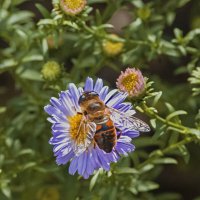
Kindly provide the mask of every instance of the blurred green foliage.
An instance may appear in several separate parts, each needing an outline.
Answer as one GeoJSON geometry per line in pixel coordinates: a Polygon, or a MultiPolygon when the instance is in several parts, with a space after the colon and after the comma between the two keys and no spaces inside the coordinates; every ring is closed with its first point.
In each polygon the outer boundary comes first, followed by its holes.
{"type": "MultiPolygon", "coordinates": [[[[0,42],[2,46],[0,50],[0,71],[2,77],[9,74],[14,83],[0,86],[1,101],[0,110],[0,187],[1,191],[0,199],[25,200],[29,199],[48,200],[84,199],[101,200],[128,199],[169,200],[185,198],[180,194],[172,192],[159,191],[158,177],[165,168],[164,165],[179,164],[183,159],[187,164],[190,160],[190,154],[187,143],[199,144],[200,136],[200,66],[200,27],[197,22],[199,18],[198,9],[195,7],[191,17],[193,28],[183,30],[175,26],[178,11],[190,4],[199,8],[199,2],[188,0],[149,1],[135,0],[88,0],[88,4],[82,13],[76,16],[67,16],[60,10],[58,1],[53,0],[52,4],[53,8],[51,12],[43,5],[36,2],[35,6],[43,17],[37,21],[32,11],[23,9],[23,5],[30,3],[26,0],[0,0],[0,42]],[[68,175],[67,166],[58,167],[55,162],[51,148],[48,142],[50,135],[50,126],[46,121],[46,116],[43,109],[51,96],[57,96],[58,92],[67,88],[68,83],[72,82],[81,85],[87,76],[104,76],[108,83],[112,85],[118,74],[126,66],[139,67],[149,79],[147,95],[142,101],[132,101],[136,109],[149,117],[152,128],[152,134],[142,136],[134,141],[137,150],[128,157],[122,158],[120,162],[112,165],[112,170],[107,173],[100,170],[88,180],[68,175]],[[43,78],[41,71],[44,64],[52,60],[57,61],[61,67],[62,74],[58,79],[49,81],[43,78]],[[103,43],[106,40],[123,43],[123,50],[119,55],[110,57],[103,51],[103,43]],[[129,19],[120,30],[116,30],[109,20],[122,10],[129,19]],[[119,38],[112,37],[110,33],[119,34],[119,38]],[[113,73],[113,77],[106,76],[107,71],[113,73]],[[9,90],[10,85],[14,87],[9,90]]],[[[115,21],[121,21],[118,17],[115,21]]]]}

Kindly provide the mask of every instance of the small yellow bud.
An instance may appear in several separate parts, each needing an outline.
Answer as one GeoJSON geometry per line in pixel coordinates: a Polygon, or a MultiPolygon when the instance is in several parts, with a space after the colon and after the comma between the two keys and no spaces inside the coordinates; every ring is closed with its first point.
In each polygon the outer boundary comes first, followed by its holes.
{"type": "MultiPolygon", "coordinates": [[[[117,55],[122,52],[124,44],[121,42],[116,42],[108,40],[104,40],[103,43],[103,50],[107,56],[112,56],[110,57],[117,55]]],[[[118,36],[114,34],[110,34],[110,36],[112,36],[114,38],[119,38],[118,36]]]]}
{"type": "Polygon", "coordinates": [[[61,68],[59,64],[57,62],[53,61],[49,61],[43,65],[41,72],[43,76],[43,78],[49,81],[53,81],[57,79],[61,74],[61,68]]]}

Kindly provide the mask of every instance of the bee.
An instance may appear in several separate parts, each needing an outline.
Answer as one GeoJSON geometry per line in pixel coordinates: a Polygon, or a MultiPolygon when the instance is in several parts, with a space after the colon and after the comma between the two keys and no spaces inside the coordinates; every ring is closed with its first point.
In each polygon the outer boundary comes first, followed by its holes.
{"type": "Polygon", "coordinates": [[[76,155],[80,154],[87,149],[90,144],[94,141],[94,145],[98,145],[98,147],[107,153],[110,153],[116,145],[117,141],[121,134],[117,135],[117,128],[115,127],[115,123],[121,123],[126,128],[132,130],[136,130],[144,132],[150,131],[149,126],[144,122],[134,117],[129,114],[121,112],[113,108],[108,107],[99,97],[97,93],[93,91],[85,92],[80,96],[78,103],[81,109],[82,119],[80,125],[80,127],[78,131],[83,130],[87,132],[87,136],[84,144],[80,145],[74,149],[76,155]]]}

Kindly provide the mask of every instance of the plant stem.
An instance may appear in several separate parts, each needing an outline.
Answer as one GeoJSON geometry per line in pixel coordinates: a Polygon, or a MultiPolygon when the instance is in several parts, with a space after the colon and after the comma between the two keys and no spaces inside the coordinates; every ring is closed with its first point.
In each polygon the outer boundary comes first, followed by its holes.
{"type": "Polygon", "coordinates": [[[191,138],[186,137],[188,138],[185,138],[177,143],[171,145],[167,147],[162,150],[158,150],[151,156],[146,160],[138,165],[136,168],[136,169],[140,169],[144,167],[146,165],[152,163],[157,159],[160,157],[161,157],[165,154],[169,153],[175,149],[179,148],[181,146],[191,142],[194,141],[194,137],[189,137],[191,138]]]}
{"type": "Polygon", "coordinates": [[[168,120],[160,116],[149,108],[143,101],[142,106],[143,111],[144,109],[145,115],[146,113],[149,117],[154,118],[163,123],[164,124],[169,125],[167,126],[172,127],[176,129],[177,131],[178,132],[182,134],[188,134],[197,135],[195,136],[199,135],[200,137],[200,131],[199,131],[195,129],[192,129],[188,127],[176,123],[168,120]],[[194,134],[194,130],[196,130],[197,133],[198,134],[194,134]]]}

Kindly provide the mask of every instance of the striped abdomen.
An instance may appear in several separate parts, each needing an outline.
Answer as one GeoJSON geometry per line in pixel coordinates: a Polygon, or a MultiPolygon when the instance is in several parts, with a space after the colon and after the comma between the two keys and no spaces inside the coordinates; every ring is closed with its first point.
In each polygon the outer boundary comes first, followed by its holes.
{"type": "Polygon", "coordinates": [[[103,150],[107,153],[110,153],[115,145],[116,143],[117,137],[116,130],[113,123],[111,119],[107,119],[109,120],[104,123],[100,124],[97,124],[95,136],[94,137],[95,141],[99,147],[99,148],[103,150]]]}

